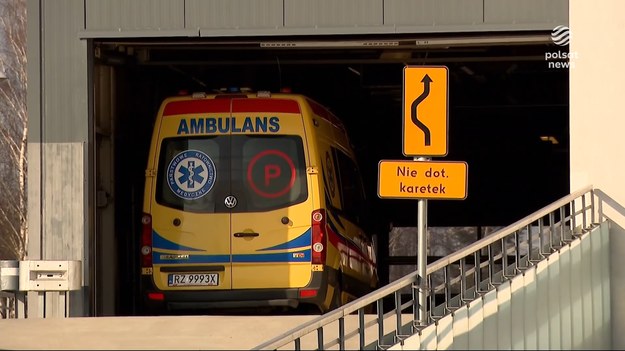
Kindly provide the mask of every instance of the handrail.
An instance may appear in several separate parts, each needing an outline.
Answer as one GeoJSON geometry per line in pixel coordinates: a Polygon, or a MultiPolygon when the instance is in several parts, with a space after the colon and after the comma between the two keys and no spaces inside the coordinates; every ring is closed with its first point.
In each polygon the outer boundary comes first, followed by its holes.
{"type": "MultiPolygon", "coordinates": [[[[576,218],[581,215],[582,232],[588,230],[587,224],[594,225],[595,213],[595,203],[593,187],[589,185],[566,196],[472,244],[432,263],[427,266],[427,284],[426,289],[430,303],[428,313],[428,324],[441,317],[438,313],[448,313],[466,303],[468,298],[474,299],[487,289],[491,289],[544,258],[576,238],[576,218]],[[459,272],[455,277],[450,274],[452,265],[459,265],[459,272]],[[442,293],[445,301],[436,306],[436,295],[442,293]],[[488,252],[486,261],[482,261],[481,251],[486,248],[488,252]],[[582,207],[576,210],[575,203],[581,199],[582,207]],[[435,285],[434,280],[442,278],[443,282],[435,285]],[[467,258],[474,258],[473,264],[469,264],[467,258]],[[588,205],[586,200],[588,194],[591,198],[588,205]],[[481,271],[485,268],[489,268],[487,274],[481,271]]],[[[399,316],[405,309],[412,306],[414,319],[410,324],[412,334],[417,333],[428,325],[418,325],[416,317],[419,308],[415,293],[424,287],[417,284],[418,272],[413,272],[343,306],[311,320],[253,348],[257,350],[274,350],[293,342],[298,351],[301,346],[301,338],[312,333],[318,333],[318,350],[337,345],[343,350],[347,336],[360,335],[360,349],[364,348],[364,331],[367,327],[377,323],[379,334],[383,333],[385,319],[394,314],[398,315],[392,342],[399,343],[400,331],[404,327],[399,316]],[[412,288],[412,299],[403,303],[395,298],[395,309],[383,314],[383,299],[394,296],[407,287],[412,288]],[[323,343],[323,327],[337,321],[339,322],[339,337],[329,343],[323,343]],[[356,311],[360,322],[357,330],[348,332],[344,330],[344,318],[356,311]],[[376,306],[378,310],[376,319],[365,324],[363,319],[365,308],[371,305],[376,306]]],[[[378,335],[376,349],[384,349],[391,346],[383,343],[387,335],[378,335]]]]}
{"type": "Polygon", "coordinates": [[[428,265],[428,273],[442,268],[449,263],[457,261],[466,255],[467,252],[474,252],[499,240],[512,233],[522,227],[530,224],[536,220],[563,206],[568,204],[582,195],[591,191],[593,186],[587,186],[556,201],[515,222],[512,224],[500,229],[494,233],[479,240],[460,250],[459,250],[428,265]]]}

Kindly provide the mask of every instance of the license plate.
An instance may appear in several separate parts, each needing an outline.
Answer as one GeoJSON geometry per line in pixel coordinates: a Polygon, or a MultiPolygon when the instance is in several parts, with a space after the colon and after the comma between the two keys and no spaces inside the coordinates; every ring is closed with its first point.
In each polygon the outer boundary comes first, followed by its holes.
{"type": "Polygon", "coordinates": [[[180,274],[168,274],[168,286],[172,287],[181,286],[217,286],[219,283],[219,273],[184,273],[180,274]]]}

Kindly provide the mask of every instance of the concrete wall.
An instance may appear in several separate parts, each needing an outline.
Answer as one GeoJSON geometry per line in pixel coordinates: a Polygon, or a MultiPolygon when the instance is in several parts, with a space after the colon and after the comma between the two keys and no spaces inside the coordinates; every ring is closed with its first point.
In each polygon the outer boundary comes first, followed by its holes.
{"type": "MultiPolygon", "coordinates": [[[[575,65],[570,70],[570,154],[571,188],[576,189],[591,184],[599,189],[598,193],[607,202],[603,209],[606,215],[615,222],[611,235],[611,290],[614,297],[620,296],[625,289],[625,258],[622,253],[625,252],[625,209],[622,205],[625,201],[625,118],[623,118],[623,85],[625,81],[625,71],[622,66],[625,49],[621,44],[625,31],[625,22],[622,17],[625,12],[625,2],[621,0],[605,0],[594,2],[582,0],[571,0],[569,10],[571,37],[570,52],[578,56],[572,60],[575,65]]],[[[617,298],[613,298],[612,313],[614,335],[613,348],[620,349],[625,348],[625,336],[622,332],[625,328],[625,300],[617,298]]]]}
{"type": "MultiPolygon", "coordinates": [[[[82,0],[61,0],[53,2],[27,1],[28,31],[27,35],[28,75],[27,101],[28,117],[28,225],[29,233],[28,260],[82,260],[84,268],[89,266],[87,251],[87,189],[88,179],[86,167],[89,129],[88,124],[87,42],[79,39],[77,34],[83,27],[84,6],[82,0]]],[[[78,316],[85,313],[84,308],[83,291],[70,293],[71,307],[70,314],[78,316]]],[[[29,309],[36,310],[37,299],[29,299],[29,309]]],[[[85,279],[85,286],[89,286],[89,281],[85,279]]]]}
{"type": "MultiPolygon", "coordinates": [[[[571,0],[570,5],[570,22],[571,37],[570,52],[578,57],[571,59],[575,66],[570,69],[570,128],[571,144],[570,148],[571,186],[572,190],[591,184],[600,189],[619,203],[625,204],[625,141],[625,118],[623,118],[623,84],[625,80],[625,71],[622,66],[625,49],[621,44],[625,33],[625,22],[622,15],[625,11],[625,2],[618,0],[603,0],[599,2],[591,2],[580,0],[571,0]]],[[[622,226],[625,226],[625,215],[608,208],[606,214],[622,226]]]]}

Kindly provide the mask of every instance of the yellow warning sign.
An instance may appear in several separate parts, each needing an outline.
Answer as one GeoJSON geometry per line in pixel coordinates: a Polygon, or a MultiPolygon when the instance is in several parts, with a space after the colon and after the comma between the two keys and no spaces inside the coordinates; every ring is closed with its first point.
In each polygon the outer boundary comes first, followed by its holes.
{"type": "Polygon", "coordinates": [[[412,199],[465,199],[467,195],[468,166],[466,162],[454,161],[423,161],[401,160],[380,160],[378,168],[378,197],[383,198],[412,199]]]}
{"type": "Polygon", "coordinates": [[[403,154],[410,157],[423,156],[446,156],[448,152],[448,68],[444,66],[405,66],[404,70],[403,93],[403,154]]]}

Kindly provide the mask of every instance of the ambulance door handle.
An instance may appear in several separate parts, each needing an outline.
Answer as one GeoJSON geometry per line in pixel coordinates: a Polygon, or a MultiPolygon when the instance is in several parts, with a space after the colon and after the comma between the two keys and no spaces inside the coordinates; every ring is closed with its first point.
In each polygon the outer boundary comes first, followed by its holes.
{"type": "Polygon", "coordinates": [[[259,236],[259,233],[253,232],[238,232],[233,234],[235,235],[233,236],[238,237],[255,237],[259,236]]]}

